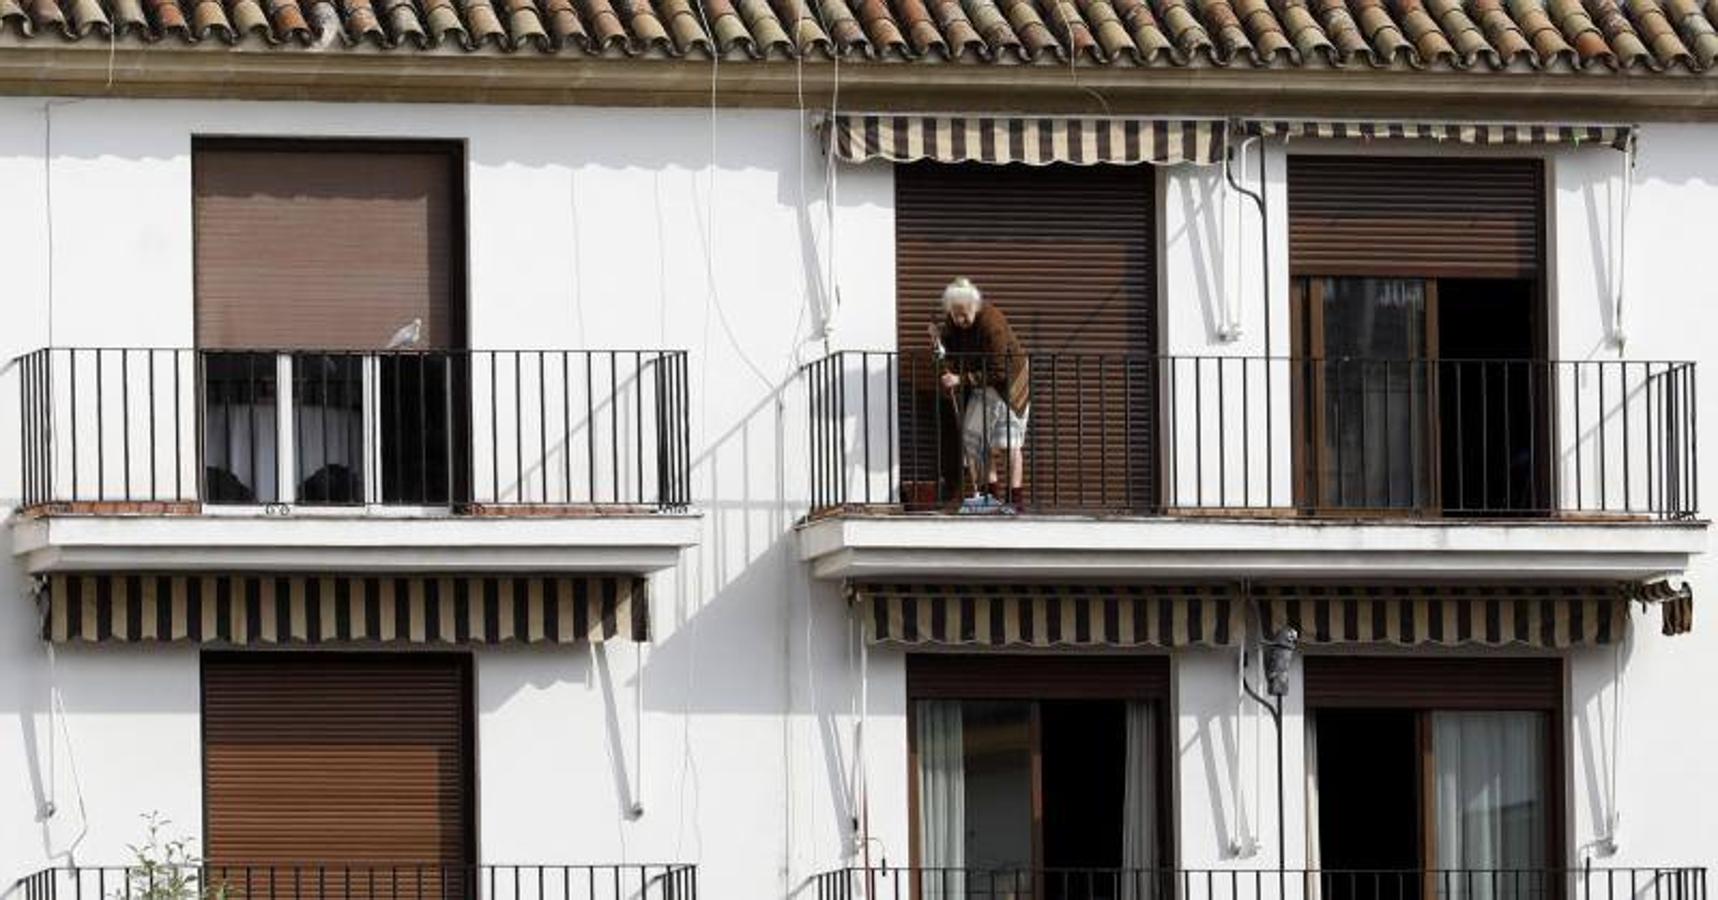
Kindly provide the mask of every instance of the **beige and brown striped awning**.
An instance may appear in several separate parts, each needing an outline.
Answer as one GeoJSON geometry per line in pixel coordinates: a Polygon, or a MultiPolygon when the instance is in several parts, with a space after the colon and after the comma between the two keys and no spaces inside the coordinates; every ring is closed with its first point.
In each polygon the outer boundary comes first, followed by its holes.
{"type": "Polygon", "coordinates": [[[1629,149],[1637,131],[1633,125],[1514,123],[1296,120],[1245,120],[1239,124],[1241,134],[1260,137],[1383,140],[1416,140],[1469,145],[1533,145],[1556,144],[1601,146],[1623,151],[1629,149]]]}
{"type": "Polygon", "coordinates": [[[1206,165],[1222,162],[1228,126],[1224,121],[1086,117],[946,116],[859,113],[828,116],[818,123],[834,158],[851,163],[878,160],[897,162],[933,161],[942,163],[1120,165],[1192,163],[1206,165]]]}
{"type": "Polygon", "coordinates": [[[55,573],[46,578],[44,638],[54,642],[181,642],[235,645],[374,643],[436,644],[565,643],[649,640],[647,580],[637,575],[443,575],[215,573],[55,573]]]}
{"type": "Polygon", "coordinates": [[[849,584],[849,599],[858,612],[869,640],[874,643],[987,647],[1134,647],[1229,646],[1242,636],[1242,604],[1237,592],[1231,585],[1075,585],[900,583],[853,582],[849,584]]]}
{"type": "Polygon", "coordinates": [[[1249,595],[1261,610],[1268,634],[1287,624],[1298,628],[1302,642],[1316,644],[1382,643],[1406,646],[1526,646],[1549,649],[1608,644],[1621,639],[1627,626],[1630,585],[1610,584],[1443,584],[1387,585],[1339,584],[1250,585],[1249,595]]]}

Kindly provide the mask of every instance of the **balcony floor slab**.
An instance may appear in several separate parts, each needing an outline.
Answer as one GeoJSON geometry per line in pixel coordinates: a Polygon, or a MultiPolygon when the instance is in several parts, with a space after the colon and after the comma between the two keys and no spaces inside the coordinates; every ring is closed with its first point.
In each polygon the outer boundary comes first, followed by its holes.
{"type": "Polygon", "coordinates": [[[1102,578],[1229,579],[1252,578],[1477,578],[1523,580],[1643,580],[1682,572],[1706,546],[1707,521],[1429,520],[1360,521],[1323,519],[1113,518],[1047,516],[934,516],[849,514],[809,520],[798,528],[798,550],[818,578],[938,578],[1055,579],[1102,578]]]}
{"type": "Polygon", "coordinates": [[[13,522],[13,550],[30,572],[115,570],[172,571],[256,570],[281,571],[474,572],[494,571],[647,573],[676,565],[682,550],[698,543],[702,518],[694,513],[650,513],[552,517],[296,513],[288,515],[83,515],[16,517],[13,522]]]}

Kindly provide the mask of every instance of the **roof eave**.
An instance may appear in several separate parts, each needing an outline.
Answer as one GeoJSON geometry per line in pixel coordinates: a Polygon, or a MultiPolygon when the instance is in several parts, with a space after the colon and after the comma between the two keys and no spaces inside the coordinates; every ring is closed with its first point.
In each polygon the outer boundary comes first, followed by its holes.
{"type": "Polygon", "coordinates": [[[1072,71],[1063,66],[805,61],[747,61],[713,67],[708,60],[640,59],[577,59],[452,52],[389,53],[155,45],[141,48],[63,42],[50,46],[35,41],[0,41],[0,94],[342,101],[449,102],[701,107],[709,104],[714,73],[717,103],[732,107],[793,107],[802,93],[808,106],[827,109],[838,72],[841,107],[848,109],[971,110],[1081,114],[1315,115],[1551,119],[1578,113],[1584,120],[1615,119],[1685,121],[1718,120],[1718,78],[1676,73],[1593,73],[1380,71],[1347,69],[1174,68],[1097,66],[1072,71]]]}

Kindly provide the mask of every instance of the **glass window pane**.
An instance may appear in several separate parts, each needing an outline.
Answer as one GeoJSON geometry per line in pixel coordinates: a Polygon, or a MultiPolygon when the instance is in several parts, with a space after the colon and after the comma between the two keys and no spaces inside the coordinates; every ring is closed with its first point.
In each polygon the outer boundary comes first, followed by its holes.
{"type": "Polygon", "coordinates": [[[204,502],[242,504],[278,502],[277,477],[277,360],[271,353],[215,352],[203,355],[204,427],[204,502]]]}
{"type": "Polygon", "coordinates": [[[1452,900],[1515,900],[1538,894],[1542,887],[1527,874],[1512,874],[1542,868],[1545,859],[1547,816],[1545,740],[1546,716],[1537,712],[1439,712],[1431,716],[1436,774],[1437,867],[1441,869],[1501,871],[1512,873],[1504,877],[1457,878],[1452,900]]]}
{"type": "Polygon", "coordinates": [[[1323,356],[1321,365],[1324,400],[1323,506],[1330,507],[1380,509],[1421,507],[1429,501],[1428,374],[1424,363],[1427,321],[1427,282],[1418,279],[1332,278],[1323,280],[1323,356]]]}

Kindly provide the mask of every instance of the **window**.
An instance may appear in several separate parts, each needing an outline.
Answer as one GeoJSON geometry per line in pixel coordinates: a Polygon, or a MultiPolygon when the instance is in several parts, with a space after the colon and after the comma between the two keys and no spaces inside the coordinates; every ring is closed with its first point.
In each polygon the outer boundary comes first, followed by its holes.
{"type": "Polygon", "coordinates": [[[1161,826],[1168,792],[1164,716],[1168,666],[1164,658],[1059,658],[916,656],[909,658],[909,693],[912,698],[914,827],[919,896],[927,898],[1143,898],[1157,895],[1168,839],[1161,826]]]}
{"type": "Polygon", "coordinates": [[[952,405],[967,402],[940,389],[927,328],[942,321],[941,295],[955,277],[970,277],[990,304],[1004,313],[1029,361],[1029,406],[1022,458],[1024,496],[1034,509],[1149,509],[1156,497],[1154,427],[1156,326],[1154,173],[1150,167],[1009,166],[926,163],[896,166],[897,342],[903,489],[908,503],[927,507],[956,497],[963,480],[961,418],[952,405]]]}
{"type": "Polygon", "coordinates": [[[417,896],[464,896],[457,884],[445,884],[475,860],[470,657],[450,654],[270,653],[206,653],[202,664],[205,839],[209,876],[242,897],[384,896],[395,892],[417,896]]]}
{"type": "Polygon", "coordinates": [[[1556,878],[1543,872],[1557,860],[1559,739],[1561,667],[1556,659],[1472,660],[1308,658],[1305,689],[1312,722],[1308,737],[1310,866],[1324,871],[1323,900],[1377,900],[1428,897],[1451,900],[1518,900],[1556,895],[1556,878]],[[1354,877],[1361,873],[1425,873],[1354,877]]]}
{"type": "Polygon", "coordinates": [[[196,238],[196,332],[202,358],[205,501],[215,503],[444,504],[463,495],[468,382],[462,355],[460,152],[450,144],[384,142],[287,142],[206,140],[195,143],[193,161],[196,238]]]}
{"type": "Polygon", "coordinates": [[[1542,177],[1538,160],[1382,157],[1291,156],[1289,172],[1293,339],[1295,363],[1299,504],[1308,508],[1406,513],[1496,515],[1544,511],[1551,505],[1547,446],[1551,371],[1544,361],[1542,177]]]}

